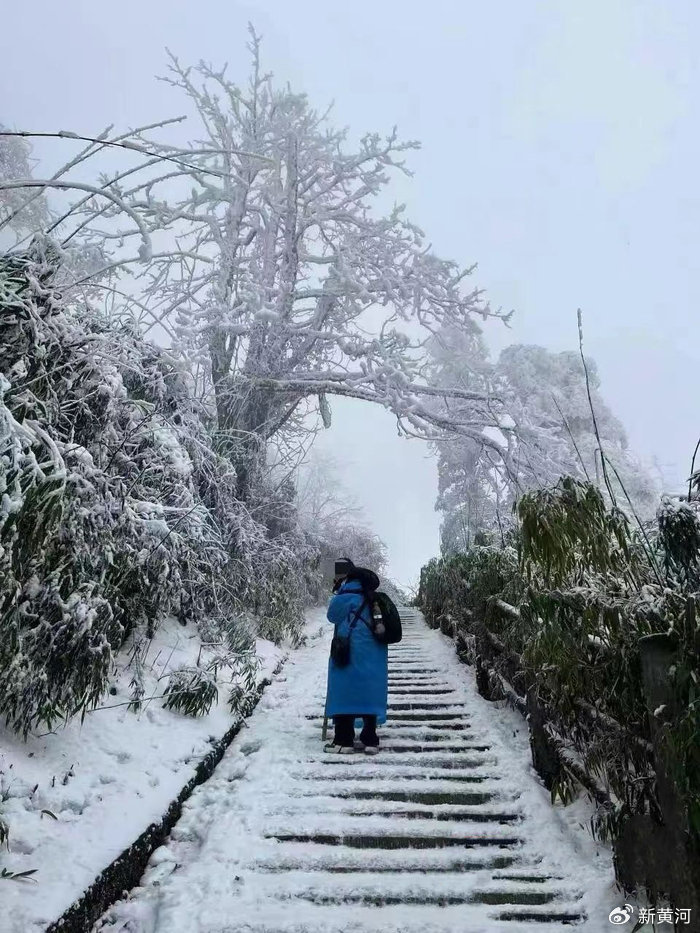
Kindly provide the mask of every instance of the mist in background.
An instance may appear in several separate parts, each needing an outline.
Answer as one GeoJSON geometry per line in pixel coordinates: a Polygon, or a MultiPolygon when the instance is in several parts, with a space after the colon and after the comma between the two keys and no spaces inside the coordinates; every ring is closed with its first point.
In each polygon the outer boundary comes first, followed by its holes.
{"type": "MultiPolygon", "coordinates": [[[[697,166],[700,162],[699,73],[700,8],[685,0],[667,4],[642,0],[591,1],[577,5],[558,0],[471,2],[321,4],[267,0],[246,4],[221,0],[94,3],[65,0],[59,5],[13,6],[4,13],[5,36],[0,40],[0,122],[19,129],[96,133],[112,122],[119,130],[182,112],[182,99],[154,77],[166,70],[165,46],[186,62],[229,62],[230,76],[243,80],[248,72],[247,21],[263,35],[265,67],[307,94],[319,110],[334,102],[334,123],[349,126],[353,135],[398,127],[402,137],[422,140],[423,149],[408,158],[414,174],[392,189],[443,256],[479,265],[473,276],[496,307],[516,310],[509,329],[494,321],[484,328],[494,354],[509,343],[538,343],[556,351],[577,347],[576,307],[583,309],[587,353],[597,360],[604,395],[628,430],[631,447],[647,462],[654,462],[664,490],[679,491],[686,477],[698,429],[691,415],[700,390],[696,308],[700,291],[697,166]]],[[[343,470],[343,482],[389,548],[391,573],[403,583],[415,582],[420,566],[439,551],[439,517],[433,510],[438,475],[426,444],[397,437],[394,416],[365,403],[333,400],[333,426],[319,437],[319,450],[331,452],[343,470]]],[[[57,142],[36,143],[35,157],[53,168],[61,157],[57,142]]]]}

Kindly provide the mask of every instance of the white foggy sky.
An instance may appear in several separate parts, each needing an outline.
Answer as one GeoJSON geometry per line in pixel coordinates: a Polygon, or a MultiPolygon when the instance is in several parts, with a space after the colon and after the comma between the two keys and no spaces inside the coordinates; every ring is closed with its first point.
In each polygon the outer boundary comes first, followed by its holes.
{"type": "MultiPolygon", "coordinates": [[[[96,132],[112,121],[120,129],[182,112],[182,101],[153,75],[165,73],[165,45],[185,61],[229,62],[231,77],[244,78],[247,72],[246,25],[250,20],[263,35],[265,67],[307,94],[319,109],[335,100],[334,121],[357,133],[398,127],[404,138],[420,138],[424,148],[409,158],[415,176],[394,189],[441,254],[465,264],[479,262],[474,281],[486,289],[493,305],[517,311],[510,331],[490,324],[486,332],[494,351],[511,342],[539,343],[555,350],[576,348],[576,306],[583,307],[587,350],[599,363],[603,393],[628,430],[632,448],[646,460],[657,457],[668,488],[680,488],[699,429],[693,414],[700,388],[697,307],[700,290],[699,244],[700,86],[700,7],[695,0],[585,0],[520,0],[322,3],[305,0],[262,0],[247,4],[226,0],[122,0],[118,3],[39,0],[5,9],[0,44],[0,121],[20,129],[96,132]]],[[[334,426],[320,441],[347,465],[344,480],[389,546],[392,572],[402,581],[414,580],[422,563],[437,552],[439,518],[433,511],[437,473],[424,444],[397,439],[392,416],[342,399],[334,403],[334,426]]]]}

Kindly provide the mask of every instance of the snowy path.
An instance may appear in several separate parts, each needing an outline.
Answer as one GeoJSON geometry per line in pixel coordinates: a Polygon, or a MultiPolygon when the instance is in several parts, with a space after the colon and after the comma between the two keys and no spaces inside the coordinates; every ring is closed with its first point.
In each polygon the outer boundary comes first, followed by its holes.
{"type": "Polygon", "coordinates": [[[509,710],[501,710],[477,696],[469,671],[455,657],[453,644],[426,627],[418,612],[404,610],[404,643],[390,650],[390,721],[382,730],[383,750],[374,760],[360,754],[347,758],[323,755],[320,734],[330,627],[290,659],[283,676],[269,687],[246,730],[228,752],[212,779],[193,795],[167,846],[156,851],[141,888],[111,911],[96,928],[107,933],[317,933],[328,931],[427,933],[526,933],[556,933],[573,928],[599,931],[608,927],[607,912],[615,904],[609,855],[570,823],[574,810],[554,809],[530,767],[526,733],[509,710]]]}

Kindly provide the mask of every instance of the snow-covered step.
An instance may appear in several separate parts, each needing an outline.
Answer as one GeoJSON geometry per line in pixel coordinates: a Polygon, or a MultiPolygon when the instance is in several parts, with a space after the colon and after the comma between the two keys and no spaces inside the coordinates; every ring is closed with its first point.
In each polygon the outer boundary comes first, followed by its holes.
{"type": "Polygon", "coordinates": [[[264,875],[258,877],[256,885],[258,897],[293,904],[295,913],[303,901],[320,906],[336,907],[339,914],[357,906],[377,908],[406,907],[424,909],[430,906],[443,909],[452,906],[472,907],[482,912],[489,921],[544,923],[558,922],[569,924],[582,920],[579,904],[580,892],[562,890],[556,882],[532,883],[489,878],[486,872],[442,872],[425,875],[400,872],[338,873],[322,874],[309,878],[308,872],[292,871],[285,874],[269,875],[269,884],[264,883],[264,875]]]}
{"type": "Polygon", "coordinates": [[[410,671],[406,672],[402,671],[389,671],[389,683],[393,680],[410,680],[421,681],[425,680],[432,681],[439,683],[445,683],[445,678],[441,675],[439,671],[427,671],[410,671]]]}
{"type": "Polygon", "coordinates": [[[444,674],[436,670],[426,669],[425,670],[413,672],[393,671],[389,671],[389,679],[404,679],[429,680],[445,682],[444,674]]]}
{"type": "MultiPolygon", "coordinates": [[[[453,695],[451,699],[455,702],[460,702],[460,695],[459,691],[455,691],[451,685],[444,685],[433,688],[432,685],[425,686],[421,684],[417,685],[407,683],[394,685],[391,681],[389,684],[389,699],[391,703],[392,694],[397,691],[415,693],[419,698],[428,700],[433,689],[445,691],[453,695]]],[[[446,703],[451,700],[442,699],[439,693],[436,698],[437,702],[446,703]]]]}
{"type": "Polygon", "coordinates": [[[452,752],[458,753],[468,751],[475,751],[484,752],[491,749],[491,745],[472,741],[471,737],[464,739],[460,736],[450,736],[448,741],[452,744],[447,745],[443,742],[427,741],[418,742],[404,739],[400,736],[391,735],[381,744],[381,751],[389,753],[399,753],[452,752]]]}
{"type": "Polygon", "coordinates": [[[362,818],[369,822],[369,818],[382,817],[390,816],[392,820],[413,821],[424,827],[427,823],[459,823],[461,827],[477,823],[486,828],[495,826],[514,825],[522,821],[522,814],[514,812],[514,808],[499,807],[494,803],[491,807],[447,805],[436,806],[417,803],[397,805],[396,801],[376,799],[352,802],[337,798],[319,799],[315,808],[304,807],[299,800],[281,807],[277,805],[268,808],[268,814],[277,818],[296,818],[311,813],[325,816],[362,818]]]}
{"type": "MultiPolygon", "coordinates": [[[[451,752],[489,751],[491,747],[469,730],[455,731],[448,730],[440,731],[417,730],[409,728],[405,729],[387,730],[383,736],[380,751],[388,753],[451,752]]],[[[316,731],[304,730],[304,735],[316,736],[316,731]]]]}
{"type": "Polygon", "coordinates": [[[455,685],[448,682],[443,679],[429,678],[401,677],[397,675],[389,678],[388,685],[390,691],[413,689],[420,692],[439,690],[455,692],[455,685]]]}
{"type": "MultiPolygon", "coordinates": [[[[434,803],[448,803],[452,800],[438,800],[436,795],[459,798],[452,801],[458,804],[465,802],[478,803],[497,798],[502,801],[519,799],[521,795],[519,790],[504,784],[498,775],[485,768],[468,772],[468,778],[478,777],[476,781],[453,780],[454,771],[443,771],[431,778],[422,773],[419,769],[397,773],[376,770],[359,774],[357,768],[351,766],[345,771],[333,771],[333,780],[329,783],[327,771],[291,775],[288,784],[288,795],[294,798],[315,797],[352,797],[356,795],[358,799],[393,799],[398,802],[425,797],[424,803],[432,802],[428,798],[435,797],[434,803]]],[[[267,788],[262,792],[274,795],[274,791],[267,788]]]]}
{"type": "Polygon", "coordinates": [[[404,708],[408,704],[410,708],[419,707],[431,710],[443,708],[459,708],[459,695],[452,691],[445,691],[443,695],[437,695],[432,692],[416,691],[411,690],[398,692],[389,691],[388,704],[388,710],[404,708]]]}
{"type": "Polygon", "coordinates": [[[457,720],[462,721],[469,718],[469,714],[465,713],[463,709],[455,709],[451,712],[449,708],[445,711],[428,709],[402,710],[394,710],[390,718],[392,722],[420,722],[457,720]]]}
{"type": "Polygon", "coordinates": [[[397,818],[409,814],[417,818],[480,820],[516,821],[522,818],[514,805],[515,797],[510,798],[510,804],[503,798],[495,798],[493,794],[475,795],[466,803],[453,800],[451,795],[445,794],[445,800],[436,801],[434,793],[428,796],[432,799],[421,799],[416,793],[410,794],[404,791],[383,791],[373,789],[365,793],[355,792],[336,792],[331,788],[326,788],[315,796],[304,794],[290,796],[283,805],[271,794],[268,812],[278,815],[292,812],[339,812],[357,815],[366,814],[380,814],[397,818]],[[397,795],[401,795],[402,799],[397,799],[397,795]]]}
{"type": "MultiPolygon", "coordinates": [[[[429,752],[423,753],[409,753],[404,755],[383,751],[375,759],[375,773],[398,766],[404,763],[414,769],[419,768],[428,768],[432,770],[460,770],[489,765],[492,771],[497,760],[495,756],[487,757],[485,753],[474,752],[470,755],[462,753],[445,753],[441,755],[429,752]]],[[[345,756],[334,756],[326,767],[333,768],[338,767],[345,756]]],[[[358,756],[353,760],[357,761],[358,756]]]]}
{"type": "Polygon", "coordinates": [[[323,774],[326,781],[351,774],[358,780],[365,777],[398,780],[411,778],[465,780],[489,775],[499,777],[500,773],[496,754],[489,757],[483,753],[468,755],[392,755],[380,750],[379,754],[371,758],[360,753],[352,756],[342,755],[327,755],[317,763],[308,762],[305,770],[303,762],[299,762],[293,773],[295,777],[305,773],[323,774]]]}
{"type": "Polygon", "coordinates": [[[481,847],[517,848],[523,845],[523,838],[514,833],[508,834],[497,829],[487,832],[476,831],[468,833],[462,828],[458,832],[435,832],[432,826],[427,830],[411,834],[407,832],[399,832],[400,826],[396,826],[393,832],[386,832],[373,835],[373,830],[357,826],[356,831],[344,830],[339,834],[301,829],[296,832],[281,829],[265,837],[282,842],[302,842],[308,844],[333,845],[353,848],[388,849],[432,849],[448,847],[470,848],[481,847]]]}
{"type": "Polygon", "coordinates": [[[317,904],[332,903],[357,903],[381,906],[393,903],[421,905],[432,904],[441,906],[475,903],[498,906],[504,905],[526,907],[560,904],[567,908],[582,892],[563,888],[560,881],[555,880],[533,883],[520,879],[516,880],[500,877],[494,878],[490,870],[453,871],[447,870],[424,877],[420,875],[408,876],[400,870],[377,877],[373,871],[319,874],[310,878],[306,871],[293,869],[283,874],[269,875],[256,884],[260,893],[278,899],[300,898],[317,904]]]}
{"type": "Polygon", "coordinates": [[[439,743],[452,743],[461,739],[465,741],[469,738],[475,738],[468,724],[460,724],[456,727],[450,727],[430,728],[427,724],[423,727],[417,727],[411,724],[404,723],[386,729],[384,747],[387,747],[387,740],[398,739],[405,741],[413,741],[439,743]]]}
{"type": "Polygon", "coordinates": [[[388,664],[388,669],[390,673],[397,674],[429,674],[435,677],[441,676],[442,672],[437,669],[430,666],[429,662],[425,657],[415,656],[405,656],[397,658],[390,653],[388,664]]]}
{"type": "Polygon", "coordinates": [[[420,689],[439,688],[445,688],[445,680],[437,680],[433,677],[428,675],[422,677],[414,675],[406,676],[397,674],[389,676],[388,681],[389,690],[410,687],[415,687],[420,689]]]}
{"type": "Polygon", "coordinates": [[[413,673],[423,673],[440,674],[439,669],[429,666],[430,662],[425,656],[421,654],[396,656],[394,652],[390,651],[388,663],[389,670],[407,670],[413,673]]]}
{"type": "MultiPolygon", "coordinates": [[[[497,845],[504,838],[511,844],[521,828],[494,823],[483,828],[447,823],[436,831],[435,822],[429,815],[417,814],[417,818],[409,823],[395,818],[391,812],[353,816],[329,811],[323,813],[303,808],[289,814],[272,810],[264,803],[265,821],[265,838],[281,839],[299,835],[315,839],[328,836],[341,840],[360,837],[367,832],[367,843],[370,847],[384,837],[399,837],[407,841],[424,838],[451,840],[444,844],[461,845],[470,836],[493,840],[497,845]]],[[[405,812],[405,805],[400,805],[396,811],[405,812]]]]}
{"type": "Polygon", "coordinates": [[[391,652],[390,663],[394,665],[404,663],[413,663],[418,664],[426,662],[425,652],[418,650],[409,650],[395,649],[391,652]]]}
{"type": "MultiPolygon", "coordinates": [[[[444,711],[428,709],[402,710],[394,711],[390,717],[388,725],[383,728],[388,728],[401,723],[425,723],[468,722],[470,715],[462,710],[444,711]]],[[[324,716],[317,714],[304,716],[307,721],[322,723],[324,716]]]]}
{"type": "Polygon", "coordinates": [[[517,853],[508,852],[497,846],[462,851],[453,847],[424,850],[398,849],[350,849],[321,845],[309,846],[304,843],[282,842],[275,844],[270,853],[260,853],[251,864],[251,868],[276,873],[297,870],[338,874],[350,874],[358,872],[393,873],[399,871],[409,874],[419,873],[466,872],[490,872],[495,876],[498,871],[521,872],[529,878],[547,879],[546,875],[536,875],[536,868],[522,868],[522,862],[517,853]]]}
{"type": "Polygon", "coordinates": [[[309,781],[300,795],[318,799],[321,795],[360,800],[384,800],[399,803],[413,802],[429,805],[449,804],[465,806],[485,804],[497,800],[516,800],[517,794],[503,795],[495,781],[490,789],[481,784],[478,790],[468,790],[458,789],[446,782],[434,782],[437,786],[426,783],[414,785],[408,790],[398,788],[395,782],[387,781],[378,782],[369,790],[360,782],[347,781],[336,784],[331,788],[318,782],[309,781]]]}
{"type": "Polygon", "coordinates": [[[443,684],[447,681],[437,673],[424,673],[396,671],[393,670],[388,672],[389,684],[405,682],[411,682],[419,684],[426,683],[443,684]]]}
{"type": "Polygon", "coordinates": [[[318,770],[310,769],[305,772],[297,770],[290,775],[297,780],[305,774],[311,778],[327,781],[330,773],[335,786],[340,779],[351,779],[355,781],[377,781],[378,777],[388,780],[390,779],[400,783],[428,781],[441,782],[450,782],[456,785],[467,783],[480,783],[498,780],[500,775],[494,773],[493,768],[483,763],[476,763],[470,768],[439,769],[427,768],[404,763],[390,767],[382,768],[380,772],[377,768],[366,765],[358,756],[351,764],[343,766],[343,762],[337,759],[332,772],[323,767],[318,770]]]}
{"type": "Polygon", "coordinates": [[[448,701],[442,702],[437,700],[433,701],[428,698],[422,697],[417,697],[412,700],[407,697],[403,697],[399,700],[395,700],[389,699],[388,708],[389,711],[409,711],[425,713],[429,713],[442,712],[451,714],[463,712],[466,708],[466,704],[448,701]]]}
{"type": "Polygon", "coordinates": [[[419,654],[424,657],[430,653],[430,639],[419,637],[411,634],[408,630],[404,630],[404,641],[396,645],[392,646],[392,658],[400,657],[405,654],[419,654]]]}
{"type": "Polygon", "coordinates": [[[456,905],[437,908],[433,905],[396,905],[379,907],[363,905],[327,906],[295,904],[291,911],[288,902],[280,901],[274,907],[266,905],[265,909],[252,914],[253,919],[230,923],[224,928],[213,930],[209,927],[209,933],[251,933],[329,933],[333,931],[352,933],[572,933],[572,925],[582,918],[573,905],[569,910],[552,911],[548,917],[541,911],[534,916],[546,918],[531,920],[534,909],[519,912],[489,908],[483,905],[473,906],[456,905]],[[516,927],[512,919],[518,919],[516,927]]]}
{"type": "Polygon", "coordinates": [[[444,734],[449,732],[454,736],[455,731],[460,732],[468,731],[470,735],[475,735],[475,730],[468,714],[454,719],[437,719],[433,718],[427,719],[422,719],[418,717],[393,717],[382,727],[382,733],[387,735],[396,734],[408,734],[412,732],[430,732],[444,734]]]}
{"type": "Polygon", "coordinates": [[[472,728],[471,723],[462,721],[447,722],[435,721],[422,723],[415,720],[413,721],[402,721],[390,722],[385,726],[383,731],[387,734],[406,735],[419,735],[427,737],[428,735],[443,736],[454,736],[454,732],[469,732],[472,728]]]}
{"type": "Polygon", "coordinates": [[[397,664],[390,660],[388,665],[389,675],[391,678],[392,673],[401,674],[434,675],[438,675],[442,673],[438,668],[432,668],[414,664],[397,664]]]}
{"type": "MultiPolygon", "coordinates": [[[[400,719],[392,719],[381,728],[382,747],[386,747],[387,742],[398,740],[406,742],[417,739],[436,742],[485,742],[483,730],[476,729],[469,720],[460,717],[453,720],[404,718],[400,719]]],[[[317,741],[321,741],[321,718],[316,721],[305,725],[301,727],[305,735],[317,741]]]]}
{"type": "MultiPolygon", "coordinates": [[[[438,808],[432,807],[397,807],[394,802],[390,801],[391,806],[381,805],[385,802],[377,801],[363,807],[357,806],[347,806],[342,813],[353,816],[382,816],[390,814],[393,820],[414,820],[418,821],[455,822],[462,824],[476,823],[494,825],[503,825],[519,823],[522,819],[522,815],[503,808],[486,810],[477,807],[469,808],[463,808],[446,806],[438,808]]],[[[333,812],[320,806],[318,812],[333,812]]]]}
{"type": "Polygon", "coordinates": [[[368,933],[566,933],[587,920],[575,847],[557,853],[558,829],[546,834],[533,815],[553,811],[533,811],[531,792],[526,788],[528,767],[513,770],[509,736],[491,728],[484,707],[442,635],[427,629],[417,611],[403,612],[404,642],[390,649],[389,716],[380,730],[381,749],[377,757],[324,755],[321,738],[329,628],[321,641],[291,657],[286,682],[269,687],[269,704],[255,712],[230,784],[223,779],[217,792],[230,795],[217,820],[198,819],[195,797],[180,822],[191,822],[191,836],[201,840],[190,855],[171,841],[173,870],[168,873],[156,864],[135,901],[143,901],[142,919],[134,923],[134,899],[124,908],[124,925],[109,933],[368,933]]]}

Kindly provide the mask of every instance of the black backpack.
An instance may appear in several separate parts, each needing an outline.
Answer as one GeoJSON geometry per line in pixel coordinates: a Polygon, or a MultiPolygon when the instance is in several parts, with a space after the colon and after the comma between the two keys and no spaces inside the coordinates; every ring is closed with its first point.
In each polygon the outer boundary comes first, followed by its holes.
{"type": "Polygon", "coordinates": [[[402,629],[401,620],[397,608],[389,596],[385,592],[377,591],[372,594],[372,634],[381,644],[388,645],[399,643],[402,639],[402,629]]]}

